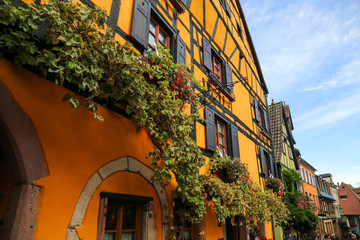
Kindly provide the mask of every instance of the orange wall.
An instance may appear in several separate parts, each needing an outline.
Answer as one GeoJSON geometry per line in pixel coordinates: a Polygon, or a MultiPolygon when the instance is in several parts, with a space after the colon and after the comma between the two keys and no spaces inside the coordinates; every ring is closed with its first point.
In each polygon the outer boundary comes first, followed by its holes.
{"type": "MultiPolygon", "coordinates": [[[[35,239],[60,239],[64,238],[77,201],[81,192],[89,178],[93,174],[103,165],[122,156],[131,156],[149,166],[149,160],[145,158],[153,146],[145,129],[136,132],[136,125],[129,120],[115,113],[100,108],[100,112],[105,119],[103,123],[93,119],[91,113],[84,109],[75,110],[61,100],[63,95],[69,91],[22,69],[16,67],[5,60],[0,60],[0,81],[9,89],[20,108],[29,116],[36,131],[45,156],[49,176],[35,182],[42,187],[35,233],[35,239]]],[[[151,186],[140,177],[127,175],[123,173],[108,177],[97,191],[114,189],[122,193],[137,194],[154,197],[154,212],[161,212],[157,198],[151,186]],[[132,181],[124,181],[126,176],[132,181]]],[[[94,227],[94,220],[87,219],[98,215],[99,192],[96,192],[91,201],[85,220],[86,226],[94,227]]],[[[158,240],[161,235],[161,218],[157,218],[158,240]]],[[[91,236],[81,232],[85,239],[94,239],[96,235],[91,236]]]]}
{"type": "MultiPolygon", "coordinates": [[[[316,207],[316,209],[313,213],[317,214],[321,211],[318,210],[320,209],[317,190],[315,183],[311,182],[312,184],[309,182],[307,182],[307,179],[304,174],[303,183],[304,193],[304,195],[306,191],[308,196],[311,194],[311,201],[312,199],[316,207]],[[314,202],[314,197],[312,196],[315,196],[315,200],[314,202]]],[[[305,170],[310,173],[314,176],[315,174],[308,168],[301,164],[300,165],[301,169],[303,169],[306,175],[305,170]]],[[[302,170],[301,171],[302,173],[302,170]]]]}

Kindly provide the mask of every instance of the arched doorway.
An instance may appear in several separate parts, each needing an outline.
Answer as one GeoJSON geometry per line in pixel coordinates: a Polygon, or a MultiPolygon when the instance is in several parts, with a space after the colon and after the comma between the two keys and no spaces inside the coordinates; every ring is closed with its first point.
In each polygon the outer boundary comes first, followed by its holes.
{"type": "Polygon", "coordinates": [[[36,222],[37,210],[40,194],[40,187],[33,185],[34,181],[47,176],[46,166],[42,150],[35,130],[30,120],[15,102],[12,96],[5,86],[0,83],[0,163],[6,172],[5,181],[1,182],[2,200],[3,205],[6,206],[0,216],[2,219],[2,223],[0,235],[0,239],[33,239],[36,222]]]}

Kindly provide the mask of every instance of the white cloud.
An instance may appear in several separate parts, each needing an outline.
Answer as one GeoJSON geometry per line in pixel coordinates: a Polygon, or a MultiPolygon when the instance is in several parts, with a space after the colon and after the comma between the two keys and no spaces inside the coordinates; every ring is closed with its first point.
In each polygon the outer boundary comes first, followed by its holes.
{"type": "MultiPolygon", "coordinates": [[[[291,1],[267,0],[264,5],[260,0],[243,1],[245,16],[248,21],[263,72],[271,95],[281,97],[296,85],[300,85],[302,89],[309,90],[328,81],[330,73],[335,74],[342,63],[333,63],[349,55],[353,58],[357,57],[356,53],[360,54],[360,15],[356,14],[356,9],[360,10],[360,5],[355,1],[344,3],[333,1],[328,2],[327,5],[319,1],[291,1]],[[286,6],[279,9],[280,5],[286,6]],[[321,83],[316,84],[317,80],[321,83]]],[[[346,62],[352,61],[348,59],[346,62]]]]}
{"type": "Polygon", "coordinates": [[[360,93],[357,93],[341,100],[335,99],[325,105],[312,110],[308,113],[296,118],[294,121],[298,125],[294,128],[296,132],[299,132],[319,127],[325,126],[329,126],[333,125],[337,123],[341,120],[345,119],[354,115],[360,113],[360,104],[356,104],[360,102],[360,93]]]}
{"type": "MultiPolygon", "coordinates": [[[[327,90],[336,88],[340,88],[352,84],[360,84],[360,61],[356,60],[351,62],[346,65],[341,67],[332,78],[328,79],[325,79],[316,86],[306,88],[302,91],[308,91],[327,90]]],[[[358,87],[359,89],[359,86],[355,86],[358,87]]]]}

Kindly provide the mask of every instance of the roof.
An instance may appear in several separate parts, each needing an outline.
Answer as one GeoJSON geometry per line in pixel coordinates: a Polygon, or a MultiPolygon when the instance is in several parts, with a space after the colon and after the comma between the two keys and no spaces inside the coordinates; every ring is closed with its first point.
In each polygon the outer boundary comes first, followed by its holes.
{"type": "Polygon", "coordinates": [[[240,3],[240,0],[237,0],[236,3],[241,16],[246,34],[247,40],[250,46],[250,49],[254,59],[254,62],[258,72],[262,88],[263,88],[265,94],[268,94],[269,92],[264,79],[263,75],[258,58],[250,33],[245,17],[245,16],[240,3]]]}
{"type": "Polygon", "coordinates": [[[313,173],[317,171],[317,169],[315,169],[312,165],[302,158],[300,158],[300,164],[304,166],[308,169],[312,171],[313,173]]]}
{"type": "Polygon", "coordinates": [[[282,104],[283,103],[280,102],[276,103],[272,103],[269,107],[269,119],[271,130],[274,149],[274,158],[276,162],[280,162],[281,161],[282,147],[282,143],[283,139],[282,138],[282,123],[283,119],[282,108],[282,104]]]}

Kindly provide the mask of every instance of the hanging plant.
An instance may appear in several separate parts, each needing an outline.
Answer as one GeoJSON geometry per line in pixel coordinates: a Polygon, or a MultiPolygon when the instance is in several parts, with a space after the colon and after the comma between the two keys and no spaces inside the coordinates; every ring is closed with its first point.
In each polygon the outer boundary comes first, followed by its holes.
{"type": "Polygon", "coordinates": [[[158,44],[155,49],[144,53],[144,58],[145,64],[150,65],[152,69],[151,76],[156,78],[156,80],[166,80],[168,83],[168,90],[176,92],[175,98],[180,99],[185,103],[193,103],[195,99],[194,85],[196,81],[193,76],[193,74],[189,73],[183,65],[177,64],[173,62],[172,56],[170,53],[170,49],[167,49],[160,44],[158,44]]]}
{"type": "Polygon", "coordinates": [[[277,196],[282,197],[283,197],[284,193],[284,188],[283,184],[281,180],[276,178],[272,178],[270,179],[266,179],[266,187],[269,189],[273,191],[273,193],[277,194],[277,196]]]}

